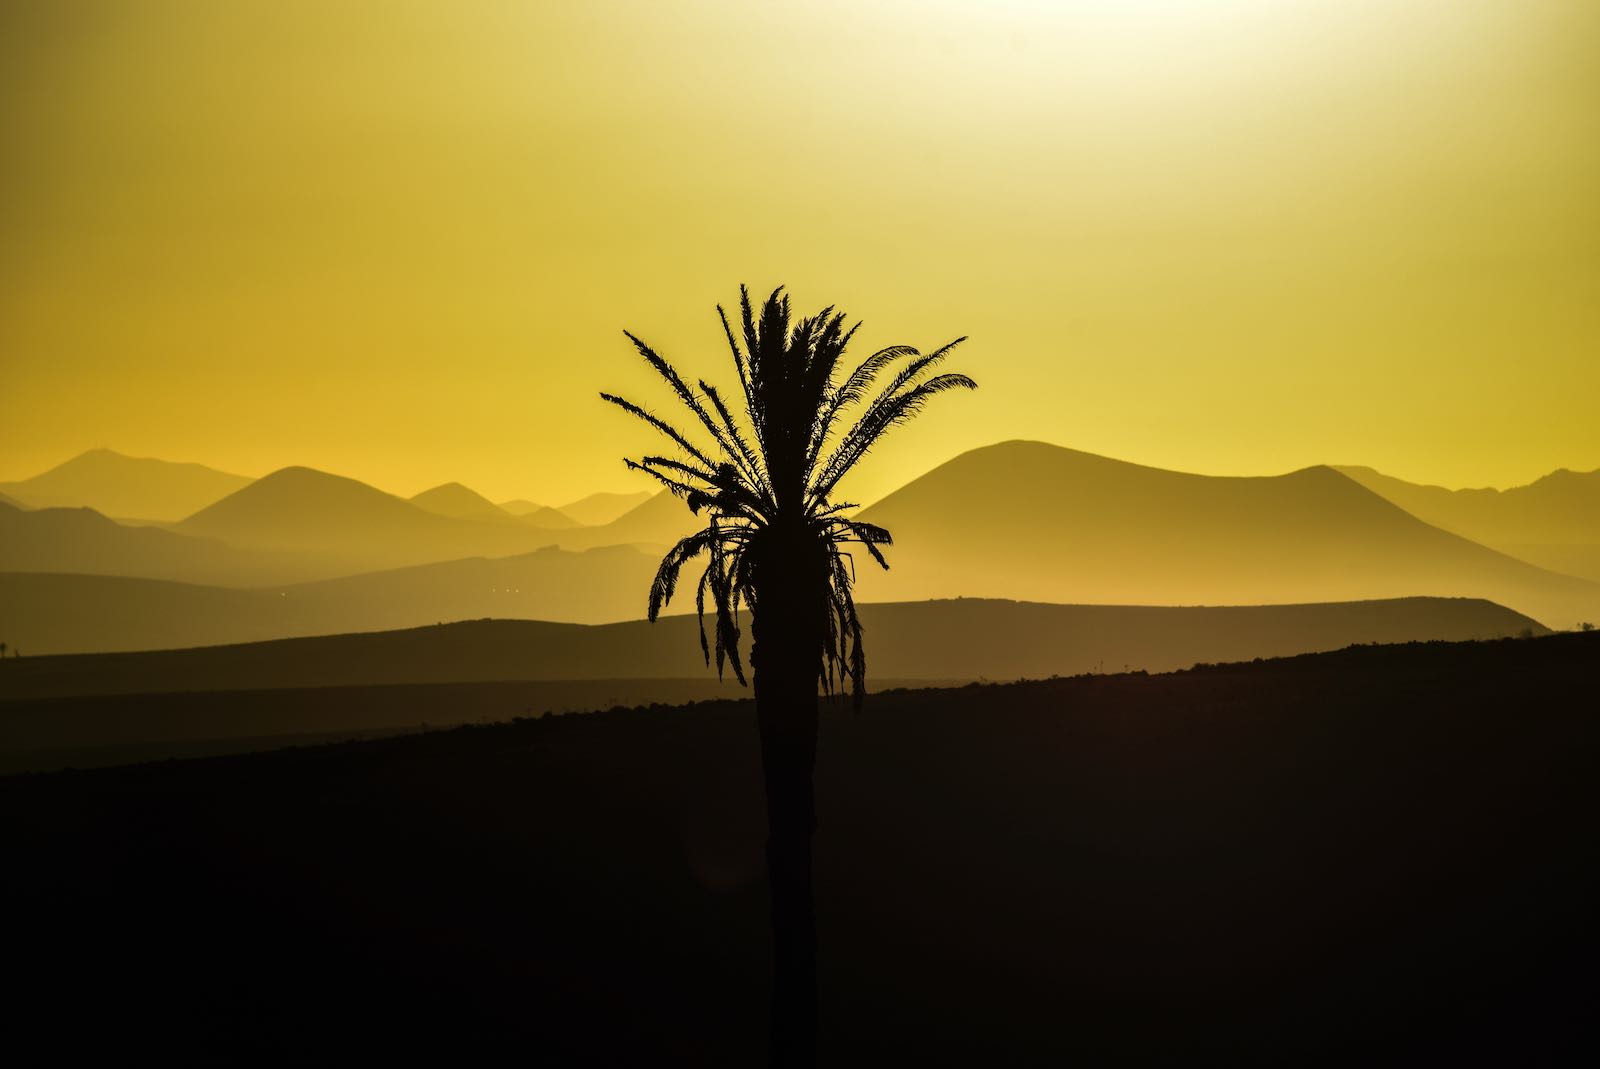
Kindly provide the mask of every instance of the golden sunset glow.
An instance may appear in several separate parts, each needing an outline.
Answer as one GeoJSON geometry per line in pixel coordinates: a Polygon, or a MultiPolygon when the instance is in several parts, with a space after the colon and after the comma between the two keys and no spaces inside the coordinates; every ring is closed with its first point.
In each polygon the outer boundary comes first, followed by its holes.
{"type": "Polygon", "coordinates": [[[713,305],[784,282],[802,310],[833,303],[866,320],[859,347],[972,338],[962,357],[983,388],[947,418],[906,429],[848,495],[869,501],[959,451],[1019,436],[1198,473],[1273,473],[1318,463],[1369,464],[1403,478],[1457,485],[1522,483],[1556,467],[1600,467],[1600,124],[1600,7],[1579,1],[1270,3],[1242,0],[827,4],[239,3],[9,4],[0,15],[0,229],[0,478],[22,478],[92,446],[205,463],[251,476],[302,463],[407,494],[456,478],[495,498],[569,499],[594,490],[642,488],[617,462],[626,420],[595,399],[600,388],[655,397],[620,332],[626,325],[699,374],[727,374],[713,305]]]}

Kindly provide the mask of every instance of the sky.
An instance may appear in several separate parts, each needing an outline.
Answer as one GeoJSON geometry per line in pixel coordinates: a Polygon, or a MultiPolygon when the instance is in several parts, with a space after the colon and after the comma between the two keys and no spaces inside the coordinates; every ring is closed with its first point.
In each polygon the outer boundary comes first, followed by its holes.
{"type": "Polygon", "coordinates": [[[406,493],[458,479],[497,499],[566,500],[594,490],[643,489],[619,458],[656,448],[647,430],[597,400],[602,388],[670,409],[620,333],[631,328],[696,375],[731,375],[714,305],[786,283],[801,310],[833,304],[864,320],[858,350],[971,337],[952,364],[980,381],[978,393],[943,398],[867,463],[845,496],[867,502],[965,448],[1032,437],[1141,463],[1213,474],[1273,474],[1319,463],[1368,464],[1400,477],[1452,486],[1521,484],[1557,467],[1600,468],[1600,6],[1586,0],[988,0],[984,2],[636,3],[14,0],[0,10],[0,480],[25,477],[96,445],[255,475],[302,463],[406,493]]]}

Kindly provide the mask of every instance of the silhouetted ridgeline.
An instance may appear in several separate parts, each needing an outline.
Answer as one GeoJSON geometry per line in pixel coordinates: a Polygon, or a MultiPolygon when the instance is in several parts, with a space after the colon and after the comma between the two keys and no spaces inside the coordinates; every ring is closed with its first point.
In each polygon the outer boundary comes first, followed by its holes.
{"type": "MultiPolygon", "coordinates": [[[[420,629],[144,653],[37,657],[9,660],[0,671],[0,773],[94,766],[190,754],[236,752],[273,745],[273,738],[324,738],[507,718],[536,712],[604,708],[621,703],[673,702],[749,693],[702,666],[692,619],[676,616],[652,626],[641,622],[595,627],[522,621],[475,621],[420,629]]],[[[1332,605],[1213,608],[1058,606],[962,599],[944,602],[863,606],[876,689],[920,682],[1035,677],[1140,668],[1160,671],[1194,664],[1334,648],[1348,644],[1544,633],[1534,622],[1486,602],[1425,599],[1332,605]]]]}
{"type": "MultiPolygon", "coordinates": [[[[1284,606],[1170,607],[1053,605],[980,599],[866,605],[861,608],[875,676],[904,679],[1002,679],[1137,669],[1165,671],[1204,661],[1225,661],[1331,649],[1355,643],[1474,639],[1546,632],[1533,620],[1488,602],[1469,599],[1410,598],[1387,601],[1284,606]]],[[[694,618],[676,615],[652,625],[642,621],[593,626],[521,620],[478,620],[398,631],[333,635],[244,644],[129,653],[32,656],[6,662],[0,676],[0,700],[82,694],[465,681],[675,678],[715,678],[702,663],[694,618]]]]}
{"type": "MultiPolygon", "coordinates": [[[[861,716],[823,706],[816,866],[823,1064],[1591,1064],[1596,1057],[1593,811],[1600,810],[1599,633],[1522,641],[1375,647],[1159,676],[1111,676],[877,695],[861,716]]],[[[616,711],[273,754],[0,780],[0,822],[11,878],[0,882],[0,911],[19,919],[8,939],[10,1045],[109,1060],[148,1046],[179,1062],[401,1059],[482,1062],[528,1057],[553,1064],[750,1065],[764,1051],[767,945],[761,780],[750,704],[720,701],[674,710],[616,711]]]]}

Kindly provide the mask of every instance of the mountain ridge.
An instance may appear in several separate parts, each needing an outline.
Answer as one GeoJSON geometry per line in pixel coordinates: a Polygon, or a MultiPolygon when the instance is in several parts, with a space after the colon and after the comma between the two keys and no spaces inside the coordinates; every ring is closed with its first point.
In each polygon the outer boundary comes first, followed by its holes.
{"type": "MultiPolygon", "coordinates": [[[[1485,638],[1547,633],[1536,621],[1481,599],[1410,598],[1334,604],[1192,607],[1080,605],[964,598],[921,602],[872,603],[861,606],[873,672],[878,678],[1001,679],[1124,669],[1167,670],[1214,662],[1332,649],[1356,643],[1485,638]]],[[[109,693],[137,676],[144,690],[240,689],[354,684],[615,678],[716,678],[701,656],[694,616],[679,613],[652,625],[641,619],[589,624],[523,619],[480,619],[386,630],[358,630],[184,648],[30,656],[7,665],[0,677],[0,700],[68,693],[109,693]]],[[[223,630],[195,629],[215,642],[223,630]]],[[[261,594],[253,602],[271,604],[271,594],[261,594]]],[[[0,575],[0,592],[15,577],[0,575]]]]}
{"type": "Polygon", "coordinates": [[[511,518],[509,513],[473,490],[458,482],[447,482],[414,495],[409,500],[411,504],[430,512],[455,518],[511,518]]]}

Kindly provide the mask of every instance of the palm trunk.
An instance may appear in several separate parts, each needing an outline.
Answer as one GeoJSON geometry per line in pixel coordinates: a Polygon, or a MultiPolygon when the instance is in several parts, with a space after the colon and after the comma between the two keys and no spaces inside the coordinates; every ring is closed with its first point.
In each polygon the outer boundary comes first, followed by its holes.
{"type": "Polygon", "coordinates": [[[818,727],[817,685],[822,641],[815,614],[807,610],[815,597],[792,560],[762,585],[753,622],[752,662],[769,822],[767,851],[774,953],[770,1056],[772,1066],[811,1066],[815,1064],[817,1016],[816,939],[812,884],[812,839],[816,824],[813,783],[818,727]]]}

